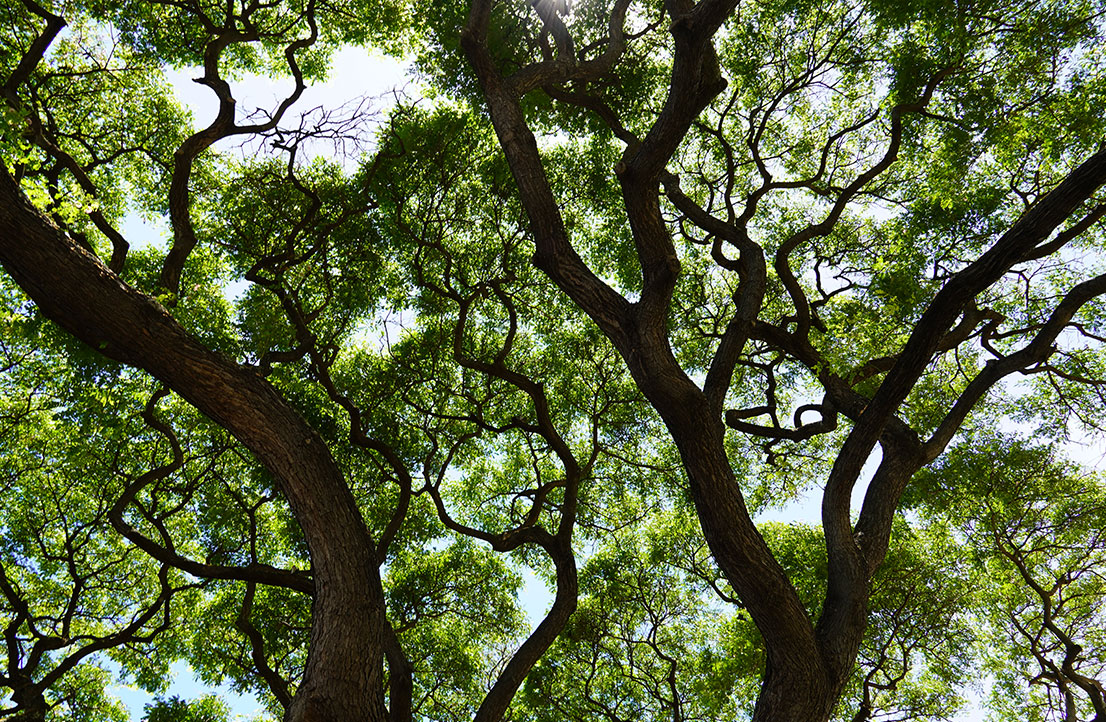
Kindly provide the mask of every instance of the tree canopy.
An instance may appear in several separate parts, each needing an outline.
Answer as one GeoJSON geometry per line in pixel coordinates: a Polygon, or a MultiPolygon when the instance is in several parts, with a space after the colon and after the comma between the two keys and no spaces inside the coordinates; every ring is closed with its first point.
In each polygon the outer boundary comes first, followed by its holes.
{"type": "MultiPolygon", "coordinates": [[[[162,695],[169,664],[185,659],[203,679],[255,694],[285,722],[953,720],[975,693],[994,720],[1106,721],[1106,478],[1070,451],[1106,425],[1106,7],[1101,0],[746,0],[413,0],[0,0],[0,327],[0,595],[2,718],[29,722],[127,719],[108,689],[120,677],[162,695]],[[304,88],[326,77],[335,51],[355,45],[410,60],[424,92],[372,113],[369,104],[301,108],[304,88]],[[213,121],[196,125],[165,78],[186,67],[219,103],[213,121]],[[241,107],[235,89],[247,74],[284,78],[289,94],[264,108],[241,107]],[[553,601],[533,620],[519,601],[527,584],[545,584],[553,601]],[[164,223],[167,238],[132,237],[135,216],[164,223]],[[820,524],[791,520],[797,504],[818,505],[820,524]]],[[[147,707],[148,719],[225,719],[219,700],[169,698],[147,707]]]]}

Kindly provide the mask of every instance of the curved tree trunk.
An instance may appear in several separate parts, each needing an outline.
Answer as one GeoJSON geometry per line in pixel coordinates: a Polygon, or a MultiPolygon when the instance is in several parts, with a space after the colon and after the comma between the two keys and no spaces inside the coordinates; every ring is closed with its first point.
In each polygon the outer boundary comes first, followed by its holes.
{"type": "MultiPolygon", "coordinates": [[[[788,578],[752,522],[723,446],[724,431],[720,417],[713,413],[706,398],[689,380],[680,400],[674,392],[675,381],[659,385],[645,384],[648,398],[659,411],[679,449],[688,476],[692,499],[712,556],[746,608],[765,641],[766,663],[753,722],[781,720],[811,722],[828,720],[843,687],[831,671],[839,665],[830,660],[816,636],[814,625],[788,578]]],[[[850,667],[853,657],[843,661],[846,669],[850,667]]],[[[863,633],[863,625],[856,633],[857,640],[863,633]]]]}
{"type": "Polygon", "coordinates": [[[310,551],[315,585],[311,645],[303,681],[285,719],[291,722],[344,722],[348,720],[385,720],[382,661],[383,595],[374,547],[349,488],[323,440],[260,375],[211,351],[180,327],[163,306],[129,286],[57,228],[26,199],[5,167],[0,166],[0,263],[47,317],[102,354],[150,373],[228,431],[253,452],[274,477],[303,530],[310,551]]]}

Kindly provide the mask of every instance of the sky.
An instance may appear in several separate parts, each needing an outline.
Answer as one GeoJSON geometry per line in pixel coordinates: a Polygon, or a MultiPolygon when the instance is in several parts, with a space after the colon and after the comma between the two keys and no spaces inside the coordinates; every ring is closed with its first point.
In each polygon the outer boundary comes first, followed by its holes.
{"type": "MultiPolygon", "coordinates": [[[[325,82],[309,84],[299,100],[285,116],[285,126],[298,122],[299,112],[312,117],[319,108],[352,110],[360,104],[363,110],[382,118],[383,113],[394,101],[396,93],[417,93],[417,82],[409,75],[408,63],[357,47],[347,46],[337,50],[332,59],[330,74],[325,82]]],[[[275,109],[294,87],[292,79],[248,75],[230,81],[240,123],[245,114],[257,109],[275,109]]],[[[203,75],[202,69],[197,67],[167,69],[166,74],[178,100],[191,111],[194,131],[206,127],[214,118],[218,108],[216,96],[210,89],[193,81],[203,75]]],[[[150,244],[164,245],[169,235],[168,224],[162,219],[144,219],[134,213],[124,218],[120,230],[133,246],[140,247],[150,244]]],[[[213,149],[231,154],[252,153],[257,148],[248,144],[243,147],[239,139],[232,138],[217,143],[213,149]]],[[[334,147],[330,144],[319,144],[309,148],[310,152],[331,155],[334,147]]]]}
{"type": "MultiPolygon", "coordinates": [[[[335,108],[363,98],[374,99],[373,106],[380,108],[390,105],[392,92],[417,87],[409,72],[409,63],[358,47],[344,46],[333,55],[330,74],[325,82],[310,84],[285,120],[294,119],[296,109],[305,112],[317,107],[335,108]]],[[[203,128],[211,122],[218,107],[215,94],[208,88],[192,81],[203,75],[200,68],[169,69],[167,76],[179,101],[191,110],[195,128],[203,128]]],[[[294,87],[293,79],[249,75],[230,81],[240,115],[256,108],[274,108],[294,87]]]]}

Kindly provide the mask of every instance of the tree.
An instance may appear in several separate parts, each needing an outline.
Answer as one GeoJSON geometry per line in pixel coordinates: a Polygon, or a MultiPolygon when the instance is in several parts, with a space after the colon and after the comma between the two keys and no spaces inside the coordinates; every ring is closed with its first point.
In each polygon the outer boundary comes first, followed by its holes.
{"type": "Polygon", "coordinates": [[[1103,480],[1063,460],[1058,441],[1103,424],[1106,49],[1102,2],[966,0],[810,4],[793,0],[535,3],[254,2],[10,2],[4,3],[0,263],[5,269],[5,502],[2,602],[14,717],[61,720],[105,704],[105,657],[155,692],[170,661],[185,656],[204,678],[259,692],[284,720],[534,719],[947,719],[957,712],[965,679],[985,668],[996,680],[995,714],[1103,720],[1101,539],[1103,480]],[[343,42],[412,56],[433,97],[394,105],[365,155],[329,160],[317,148],[360,148],[370,121],[364,106],[297,112],[296,101],[343,42]],[[214,121],[195,131],[161,79],[165,66],[196,66],[220,104],[214,121]],[[293,89],[271,108],[238,109],[232,79],[249,72],[288,76],[293,89]],[[821,526],[755,522],[759,512],[820,492],[821,526]],[[552,606],[530,630],[517,601],[525,570],[553,589],[552,606]],[[168,243],[136,246],[118,230],[126,213],[167,219],[168,243]],[[1034,424],[1050,444],[1019,439],[1016,422],[1034,424]],[[239,159],[218,149],[237,138],[249,145],[239,159]],[[64,702],[79,687],[88,703],[64,702]]]}
{"type": "Polygon", "coordinates": [[[158,699],[154,703],[145,705],[146,714],[144,718],[144,722],[226,722],[229,714],[226,705],[215,696],[206,696],[192,702],[187,702],[175,696],[167,699],[158,699]]]}

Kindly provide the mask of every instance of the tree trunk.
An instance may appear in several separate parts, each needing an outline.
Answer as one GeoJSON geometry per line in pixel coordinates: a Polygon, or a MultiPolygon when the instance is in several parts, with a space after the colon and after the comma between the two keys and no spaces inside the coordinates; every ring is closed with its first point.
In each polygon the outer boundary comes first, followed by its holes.
{"type": "Polygon", "coordinates": [[[322,439],[254,369],[236,364],[211,351],[180,327],[166,310],[149,297],[126,285],[94,256],[80,247],[30,204],[4,166],[0,165],[0,263],[46,316],[85,343],[109,357],[150,373],[232,434],[251,451],[273,475],[304,532],[310,552],[315,585],[311,645],[303,680],[285,719],[289,722],[385,721],[382,663],[383,593],[372,541],[342,474],[322,439]]]}
{"type": "Polygon", "coordinates": [[[827,722],[841,692],[832,689],[820,681],[808,675],[798,674],[793,659],[787,664],[776,664],[770,655],[751,722],[827,722]]]}
{"type": "Polygon", "coordinates": [[[725,452],[722,420],[713,414],[704,395],[688,381],[683,398],[677,401],[673,382],[659,389],[645,383],[651,403],[658,409],[676,443],[689,478],[691,494],[703,532],[715,561],[745,606],[765,641],[766,667],[753,718],[754,722],[783,721],[817,722],[828,720],[843,686],[831,675],[831,665],[816,637],[814,625],[789,580],[753,524],[725,452]]]}
{"type": "Polygon", "coordinates": [[[19,711],[14,717],[10,718],[10,722],[45,722],[49,708],[43,694],[43,690],[33,683],[28,675],[21,672],[13,676],[10,683],[12,690],[12,698],[15,702],[19,711]]]}

